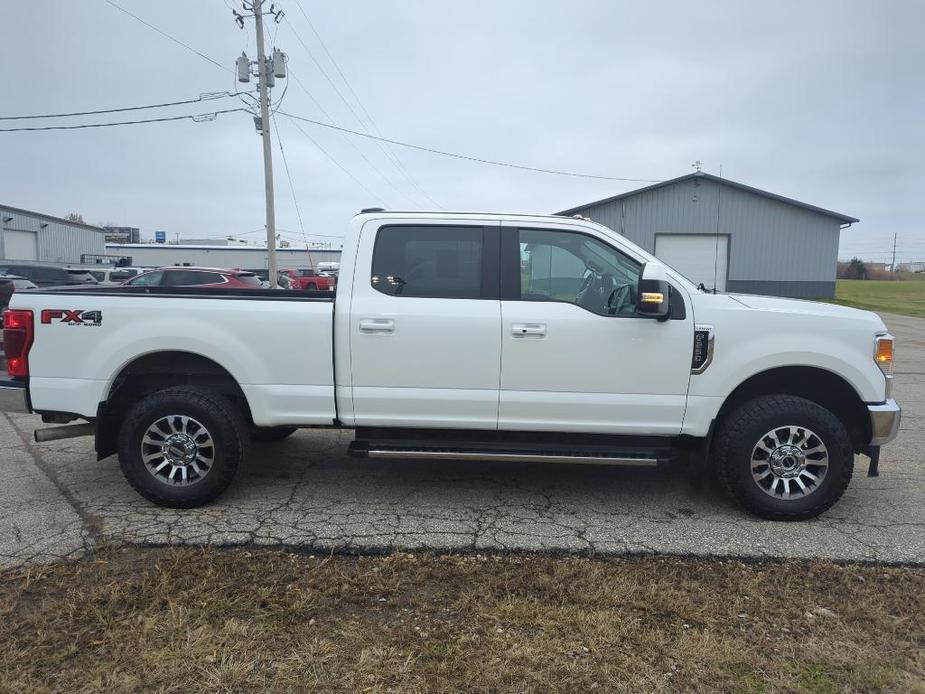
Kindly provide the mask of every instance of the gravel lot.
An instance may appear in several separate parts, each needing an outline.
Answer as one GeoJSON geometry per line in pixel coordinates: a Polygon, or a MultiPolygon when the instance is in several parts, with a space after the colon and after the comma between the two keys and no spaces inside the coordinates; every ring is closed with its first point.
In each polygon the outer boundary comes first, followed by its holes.
{"type": "Polygon", "coordinates": [[[899,438],[883,450],[880,478],[866,478],[866,457],[841,503],[820,519],[804,523],[778,524],[751,519],[681,470],[634,470],[593,466],[361,461],[345,456],[351,432],[303,431],[283,442],[255,447],[249,464],[226,495],[208,508],[185,511],[161,509],[139,498],[122,478],[115,457],[96,463],[90,438],[33,445],[30,432],[40,421],[34,416],[0,415],[0,567],[71,557],[102,544],[188,544],[289,546],[312,550],[376,551],[392,548],[450,550],[535,550],[606,553],[648,552],[755,557],[799,557],[925,563],[925,320],[891,315],[885,319],[898,339],[896,397],[905,409],[899,438]]]}

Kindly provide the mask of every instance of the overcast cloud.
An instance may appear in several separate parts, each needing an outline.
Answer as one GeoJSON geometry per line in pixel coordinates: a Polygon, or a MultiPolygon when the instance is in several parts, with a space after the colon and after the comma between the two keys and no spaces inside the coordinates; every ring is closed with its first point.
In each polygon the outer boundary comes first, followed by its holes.
{"type": "MultiPolygon", "coordinates": [[[[620,177],[662,179],[684,175],[698,158],[706,170],[745,183],[862,219],[842,236],[842,255],[884,259],[897,232],[900,259],[925,259],[925,176],[921,160],[925,151],[925,4],[918,2],[643,3],[601,2],[306,2],[302,5],[384,136],[491,159],[620,177]]],[[[233,235],[261,228],[264,220],[261,148],[249,113],[231,113],[209,123],[178,122],[64,132],[0,133],[0,202],[58,215],[78,210],[90,222],[108,221],[192,237],[233,235]]],[[[161,36],[101,0],[6,2],[0,26],[2,92],[0,115],[72,111],[180,100],[235,87],[233,76],[161,36]]],[[[386,180],[339,134],[303,123],[303,130],[370,190],[364,190],[281,115],[277,119],[307,234],[342,234],[350,217],[362,207],[427,208],[429,204],[373,141],[353,140],[386,180]]],[[[447,209],[551,212],[644,185],[561,177],[479,165],[399,148],[392,149],[425,193],[447,209]]],[[[229,68],[243,49],[255,56],[253,26],[241,32],[231,19],[232,0],[116,0],[123,6],[229,68]]],[[[293,0],[277,0],[289,20],[269,29],[275,45],[289,54],[291,69],[335,122],[356,129],[359,124],[296,38],[296,31],[331,78],[340,79],[293,0]]],[[[302,238],[285,171],[274,146],[278,225],[294,243],[302,238]]],[[[95,122],[200,112],[243,105],[229,99],[193,106],[68,121],[95,122]]],[[[327,122],[328,118],[291,77],[281,109],[327,122]]],[[[285,81],[278,80],[273,98],[281,97],[285,81]]]]}

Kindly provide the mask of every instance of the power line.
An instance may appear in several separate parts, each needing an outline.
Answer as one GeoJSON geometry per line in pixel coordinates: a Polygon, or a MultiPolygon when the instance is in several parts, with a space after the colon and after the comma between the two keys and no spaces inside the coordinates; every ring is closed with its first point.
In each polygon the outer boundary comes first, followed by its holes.
{"type": "Polygon", "coordinates": [[[236,97],[246,93],[242,92],[227,92],[220,92],[202,93],[198,98],[172,102],[167,102],[155,104],[134,106],[78,112],[30,115],[8,116],[0,116],[0,120],[19,120],[42,119],[94,115],[169,107],[197,103],[208,100],[212,100],[229,97],[236,97]]]}
{"type": "Polygon", "coordinates": [[[613,181],[659,183],[660,179],[650,179],[607,176],[551,169],[530,166],[496,160],[486,159],[424,146],[373,135],[349,129],[344,127],[307,118],[278,110],[280,114],[296,120],[358,136],[433,154],[485,164],[542,173],[572,177],[613,181]]]}
{"type": "MultiPolygon", "coordinates": [[[[325,43],[320,34],[299,0],[293,0],[321,47],[368,121],[375,133],[381,137],[383,135],[376,122],[361,100],[325,43]]],[[[379,145],[387,158],[393,161],[399,171],[411,185],[417,191],[438,208],[442,208],[420,185],[413,177],[395,153],[389,148],[379,145]]],[[[365,125],[360,121],[365,130],[365,125]]]]}
{"type": "Polygon", "coordinates": [[[272,120],[273,126],[275,130],[280,151],[292,196],[298,219],[300,228],[306,247],[308,246],[308,241],[305,235],[304,224],[292,178],[278,126],[275,117],[272,120]]]}
{"type": "Polygon", "coordinates": [[[154,123],[189,119],[195,122],[206,122],[215,120],[218,115],[248,110],[243,108],[235,108],[215,111],[208,113],[166,117],[140,120],[90,124],[33,127],[1,128],[0,132],[44,131],[55,130],[71,130],[108,127],[154,123]]]}
{"type": "MultiPolygon", "coordinates": [[[[330,154],[296,122],[291,120],[292,124],[320,151],[354,181],[360,187],[368,194],[382,204],[387,206],[385,202],[378,196],[374,193],[351,172],[339,162],[330,154]]],[[[293,117],[281,111],[276,112],[291,118],[293,117]]]]}
{"type": "MultiPolygon", "coordinates": [[[[284,19],[295,37],[301,45],[324,78],[332,88],[365,132],[369,135],[369,130],[364,122],[355,109],[345,97],[341,91],[307,45],[293,24],[285,16],[284,19]]],[[[391,164],[396,167],[400,175],[402,175],[402,171],[395,163],[384,148],[382,144],[377,143],[391,164]]],[[[329,120],[334,120],[328,115],[329,120]]],[[[407,174],[404,174],[407,179],[407,174]]]]}
{"type": "Polygon", "coordinates": [[[188,50],[221,69],[234,74],[234,71],[208,56],[150,23],[111,0],[103,0],[108,4],[160,34],[166,38],[188,50]]]}
{"type": "MultiPolygon", "coordinates": [[[[343,239],[346,237],[342,234],[338,235],[326,234],[320,234],[312,232],[306,232],[307,236],[327,238],[334,238],[343,239]]],[[[292,230],[287,230],[283,229],[282,231],[290,231],[291,234],[295,234],[296,232],[292,230]]]]}
{"type": "MultiPolygon", "coordinates": [[[[415,206],[419,203],[409,196],[392,183],[389,179],[375,163],[371,161],[359,146],[350,138],[344,133],[340,133],[341,137],[352,147],[367,164],[385,183],[397,193],[412,202],[415,206]]],[[[334,120],[330,115],[305,86],[296,74],[292,72],[290,67],[290,76],[294,79],[296,83],[322,113],[326,117],[330,120],[334,120]]]]}

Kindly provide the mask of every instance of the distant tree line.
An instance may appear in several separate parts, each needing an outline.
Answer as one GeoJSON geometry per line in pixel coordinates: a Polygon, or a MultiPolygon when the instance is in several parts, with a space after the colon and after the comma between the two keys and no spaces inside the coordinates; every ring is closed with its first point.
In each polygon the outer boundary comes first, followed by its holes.
{"type": "Polygon", "coordinates": [[[864,280],[890,280],[897,281],[922,278],[923,274],[902,270],[895,272],[885,269],[881,263],[874,264],[866,263],[859,258],[855,257],[847,262],[837,262],[837,279],[864,280]]]}

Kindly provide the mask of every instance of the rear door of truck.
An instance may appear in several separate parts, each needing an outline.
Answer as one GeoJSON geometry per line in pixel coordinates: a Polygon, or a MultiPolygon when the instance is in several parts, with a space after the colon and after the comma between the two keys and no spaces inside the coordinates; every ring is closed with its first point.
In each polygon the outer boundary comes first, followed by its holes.
{"type": "Polygon", "coordinates": [[[441,427],[475,429],[495,429],[497,425],[501,352],[499,282],[499,223],[470,220],[433,222],[395,219],[364,224],[358,246],[350,310],[350,351],[354,416],[356,426],[441,427]]]}

